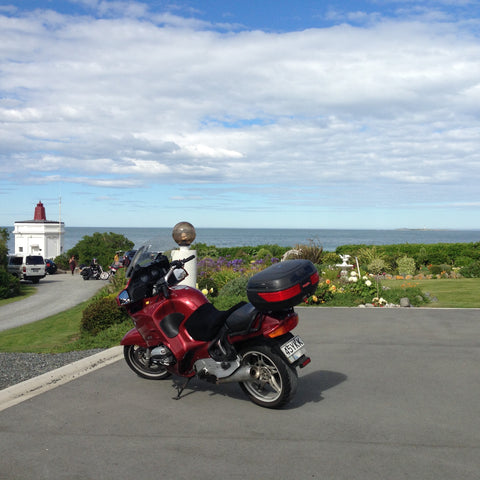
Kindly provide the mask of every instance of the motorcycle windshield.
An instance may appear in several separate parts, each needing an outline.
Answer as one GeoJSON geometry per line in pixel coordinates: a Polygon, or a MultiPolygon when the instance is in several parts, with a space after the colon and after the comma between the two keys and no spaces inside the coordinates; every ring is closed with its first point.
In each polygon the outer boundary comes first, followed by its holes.
{"type": "Polygon", "coordinates": [[[140,267],[144,267],[150,265],[156,258],[159,254],[159,250],[152,248],[152,245],[144,245],[137,251],[130,264],[127,269],[125,274],[126,278],[130,278],[135,270],[140,267]]]}

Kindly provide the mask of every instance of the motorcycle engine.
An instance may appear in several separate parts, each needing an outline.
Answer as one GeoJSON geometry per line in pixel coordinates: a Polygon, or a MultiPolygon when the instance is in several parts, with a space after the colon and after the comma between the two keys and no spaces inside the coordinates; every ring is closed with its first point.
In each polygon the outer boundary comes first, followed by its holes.
{"type": "Polygon", "coordinates": [[[151,352],[151,359],[156,363],[166,366],[173,365],[175,362],[175,358],[173,354],[169,348],[164,345],[160,345],[160,346],[153,348],[151,352]]]}

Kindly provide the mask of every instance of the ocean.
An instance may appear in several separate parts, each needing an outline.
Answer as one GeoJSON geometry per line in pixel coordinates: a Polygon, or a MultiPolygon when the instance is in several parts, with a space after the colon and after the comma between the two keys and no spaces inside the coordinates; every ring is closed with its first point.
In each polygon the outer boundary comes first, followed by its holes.
{"type": "MultiPolygon", "coordinates": [[[[219,228],[196,228],[196,237],[195,242],[219,247],[252,246],[267,244],[275,244],[292,247],[298,244],[307,244],[312,241],[322,246],[325,251],[334,251],[338,246],[352,244],[381,245],[387,244],[444,243],[467,243],[480,241],[480,230],[412,230],[408,229],[388,230],[311,229],[271,229],[219,228]]],[[[64,248],[66,252],[85,236],[90,236],[96,232],[110,232],[122,234],[135,244],[137,250],[141,245],[150,243],[165,251],[177,247],[171,235],[172,228],[131,228],[71,227],[65,226],[64,248]]],[[[10,233],[8,244],[9,252],[14,253],[14,244],[13,227],[5,227],[10,233]]]]}

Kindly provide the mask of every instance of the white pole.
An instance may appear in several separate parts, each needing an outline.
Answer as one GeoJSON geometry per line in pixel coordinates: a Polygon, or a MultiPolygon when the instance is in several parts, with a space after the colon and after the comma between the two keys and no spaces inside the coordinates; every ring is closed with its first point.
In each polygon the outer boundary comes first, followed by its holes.
{"type": "Polygon", "coordinates": [[[60,256],[61,252],[61,196],[59,196],[59,222],[58,229],[59,227],[58,236],[58,246],[57,250],[58,252],[57,256],[60,256]]]}
{"type": "Polygon", "coordinates": [[[196,288],[197,278],[197,254],[196,250],[191,250],[186,246],[180,246],[179,249],[172,249],[171,254],[172,260],[181,260],[195,254],[195,258],[190,261],[186,263],[184,267],[188,274],[188,276],[178,284],[185,285],[196,288]]]}
{"type": "Polygon", "coordinates": [[[360,271],[358,259],[359,258],[355,257],[356,263],[358,274],[359,280],[361,276],[360,274],[360,271]]]}

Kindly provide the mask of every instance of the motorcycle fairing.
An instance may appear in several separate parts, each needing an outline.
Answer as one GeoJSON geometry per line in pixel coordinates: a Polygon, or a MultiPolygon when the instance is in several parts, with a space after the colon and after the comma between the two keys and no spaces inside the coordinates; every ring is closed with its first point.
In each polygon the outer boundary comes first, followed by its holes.
{"type": "Polygon", "coordinates": [[[122,345],[136,345],[147,348],[147,345],[145,341],[136,328],[132,328],[129,332],[126,333],[120,343],[122,345]]]}
{"type": "Polygon", "coordinates": [[[165,333],[168,338],[173,338],[179,334],[179,329],[182,322],[185,317],[182,313],[175,312],[165,316],[160,322],[160,326],[165,333]]]}

